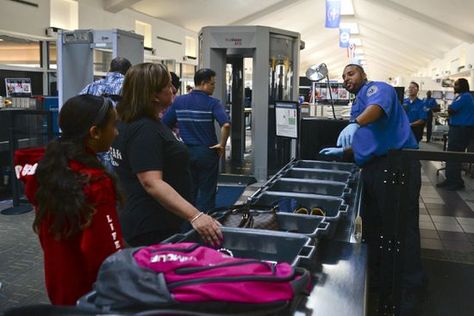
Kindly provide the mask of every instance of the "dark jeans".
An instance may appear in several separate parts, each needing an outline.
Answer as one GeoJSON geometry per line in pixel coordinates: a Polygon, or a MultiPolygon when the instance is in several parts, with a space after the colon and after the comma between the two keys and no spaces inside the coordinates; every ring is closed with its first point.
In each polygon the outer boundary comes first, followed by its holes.
{"type": "Polygon", "coordinates": [[[421,141],[423,134],[424,129],[424,125],[419,125],[417,126],[411,127],[413,133],[417,142],[419,143],[421,141]]]}
{"type": "Polygon", "coordinates": [[[432,128],[433,113],[430,109],[427,114],[426,131],[426,138],[427,142],[431,142],[432,128]]]}
{"type": "MultiPolygon", "coordinates": [[[[381,286],[380,282],[384,267],[380,266],[382,254],[380,248],[381,236],[386,235],[383,228],[383,224],[390,214],[385,212],[393,212],[387,206],[386,201],[392,197],[393,192],[391,192],[392,187],[384,183],[386,176],[385,170],[388,170],[388,159],[384,157],[370,163],[363,168],[362,174],[363,188],[362,207],[361,214],[363,221],[363,239],[368,244],[369,252],[369,277],[371,280],[371,285],[377,287],[381,286]]],[[[403,225],[405,229],[404,237],[403,239],[405,243],[404,248],[403,265],[401,279],[401,288],[417,288],[422,286],[424,276],[421,263],[421,259],[419,223],[419,198],[421,186],[421,166],[419,161],[410,161],[407,174],[411,178],[408,182],[408,205],[403,225]]]]}
{"type": "Polygon", "coordinates": [[[192,192],[192,196],[195,206],[201,211],[207,211],[215,207],[215,203],[217,183],[219,160],[216,150],[208,148],[208,146],[188,146],[190,156],[192,180],[193,185],[192,192]]]}
{"type": "MultiPolygon", "coordinates": [[[[472,127],[450,126],[448,134],[448,145],[447,150],[450,151],[461,152],[465,152],[470,142],[474,137],[474,126],[472,127]]],[[[457,185],[463,185],[464,182],[461,176],[461,171],[462,167],[461,163],[457,162],[446,162],[446,179],[450,184],[457,185]]]]}

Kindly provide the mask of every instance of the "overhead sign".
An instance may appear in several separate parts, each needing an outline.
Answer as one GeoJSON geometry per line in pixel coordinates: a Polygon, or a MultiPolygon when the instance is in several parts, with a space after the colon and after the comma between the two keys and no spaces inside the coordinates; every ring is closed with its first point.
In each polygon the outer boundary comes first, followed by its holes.
{"type": "Polygon", "coordinates": [[[350,29],[340,29],[339,32],[339,47],[343,48],[347,48],[349,47],[350,37],[350,29]]]}
{"type": "Polygon", "coordinates": [[[338,28],[340,23],[340,16],[341,4],[340,0],[326,0],[326,20],[325,27],[328,28],[338,28]]]}

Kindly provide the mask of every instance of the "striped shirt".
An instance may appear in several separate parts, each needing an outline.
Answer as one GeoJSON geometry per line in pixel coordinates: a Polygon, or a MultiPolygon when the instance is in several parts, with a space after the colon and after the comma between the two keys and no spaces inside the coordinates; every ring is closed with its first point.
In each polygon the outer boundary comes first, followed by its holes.
{"type": "Polygon", "coordinates": [[[225,111],[223,106],[219,100],[208,95],[204,92],[199,90],[194,90],[189,94],[178,96],[163,117],[162,122],[170,127],[174,127],[179,122],[179,127],[180,135],[186,145],[212,146],[218,143],[214,123],[215,119],[221,126],[226,123],[230,123],[229,118],[225,111]]]}

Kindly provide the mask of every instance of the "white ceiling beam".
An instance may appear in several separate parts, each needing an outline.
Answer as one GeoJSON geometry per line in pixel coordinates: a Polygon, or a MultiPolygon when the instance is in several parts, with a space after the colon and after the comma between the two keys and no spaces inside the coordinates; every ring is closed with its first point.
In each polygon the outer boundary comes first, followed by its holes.
{"type": "Polygon", "coordinates": [[[372,38],[369,33],[371,32],[374,33],[382,39],[389,40],[391,48],[396,43],[401,45],[404,43],[413,47],[420,51],[423,51],[426,56],[431,59],[436,58],[440,58],[444,57],[444,51],[437,49],[433,43],[422,43],[421,41],[422,39],[403,36],[386,29],[383,25],[378,25],[367,20],[362,20],[359,18],[344,16],[340,22],[358,23],[359,25],[360,34],[356,36],[360,38],[363,43],[365,38],[372,38]],[[365,32],[364,28],[366,28],[369,32],[365,32]]]}
{"type": "Polygon", "coordinates": [[[366,54],[367,58],[366,58],[368,63],[371,60],[377,60],[384,63],[385,65],[390,66],[388,65],[393,66],[397,68],[405,70],[409,72],[414,72],[418,69],[416,67],[412,67],[408,65],[398,62],[398,63],[390,59],[380,55],[376,55],[366,54]]]}
{"type": "Polygon", "coordinates": [[[461,30],[451,25],[438,20],[432,18],[426,15],[394,2],[390,0],[365,0],[384,8],[398,12],[416,21],[422,22],[427,25],[453,37],[468,43],[474,43],[474,34],[461,30]]]}
{"type": "Polygon", "coordinates": [[[386,56],[391,54],[395,55],[395,58],[404,62],[404,63],[408,63],[413,65],[419,68],[425,67],[429,60],[424,58],[419,58],[415,57],[411,54],[405,54],[400,52],[396,50],[391,49],[383,45],[379,45],[376,41],[366,40],[364,47],[366,53],[372,51],[380,53],[386,56]]]}
{"type": "Polygon", "coordinates": [[[308,0],[282,0],[278,2],[263,9],[230,23],[227,25],[245,25],[250,24],[255,21],[271,14],[278,11],[303,2],[310,1],[308,0]]]}
{"type": "MultiPolygon", "coordinates": [[[[402,69],[396,68],[391,67],[393,66],[388,66],[382,62],[376,61],[378,60],[374,60],[370,62],[367,63],[370,64],[369,68],[370,67],[373,73],[375,68],[379,70],[377,72],[381,74],[385,78],[409,74],[410,72],[403,71],[402,69]]],[[[368,79],[370,80],[370,76],[368,79]]]]}
{"type": "MultiPolygon", "coordinates": [[[[390,32],[377,26],[372,26],[364,21],[359,24],[368,29],[369,31],[378,34],[381,38],[391,41],[390,47],[393,47],[395,50],[395,46],[408,45],[415,49],[419,50],[426,56],[431,59],[440,58],[444,58],[444,52],[436,47],[435,42],[430,45],[425,45],[421,43],[416,40],[410,40],[407,36],[402,36],[398,34],[390,32]]],[[[365,37],[362,37],[363,42],[365,37]]]]}
{"type": "Polygon", "coordinates": [[[128,8],[141,1],[142,0],[103,0],[103,8],[107,11],[114,13],[118,13],[124,9],[128,8]]]}
{"type": "Polygon", "coordinates": [[[331,34],[331,32],[320,32],[322,33],[316,36],[304,36],[302,32],[302,38],[306,43],[306,48],[301,52],[308,51],[313,51],[315,48],[318,49],[321,47],[328,47],[332,49],[334,49],[338,48],[338,42],[339,34],[331,34]],[[329,41],[333,43],[333,45],[328,45],[329,41]]]}

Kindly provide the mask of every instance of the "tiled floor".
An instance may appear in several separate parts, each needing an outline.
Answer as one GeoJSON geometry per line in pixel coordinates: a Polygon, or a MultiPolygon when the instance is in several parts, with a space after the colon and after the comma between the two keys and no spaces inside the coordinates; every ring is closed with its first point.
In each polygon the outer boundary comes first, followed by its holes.
{"type": "MultiPolygon", "coordinates": [[[[474,264],[474,179],[468,175],[464,175],[466,188],[461,191],[453,192],[436,188],[435,184],[445,179],[442,171],[439,176],[436,176],[436,170],[444,165],[438,162],[423,162],[422,177],[422,185],[420,201],[420,228],[422,253],[425,257],[474,264]]],[[[433,150],[439,149],[439,146],[428,144],[422,144],[426,149],[433,150]]]]}

